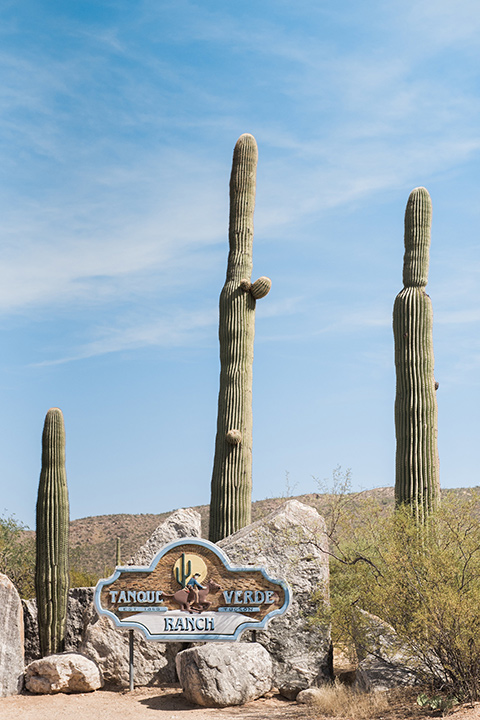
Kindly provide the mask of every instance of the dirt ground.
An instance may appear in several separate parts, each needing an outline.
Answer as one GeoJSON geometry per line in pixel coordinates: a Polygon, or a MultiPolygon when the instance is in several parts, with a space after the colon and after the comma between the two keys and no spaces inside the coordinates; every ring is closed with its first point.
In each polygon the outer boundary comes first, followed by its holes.
{"type": "MultiPolygon", "coordinates": [[[[190,720],[294,720],[298,719],[313,720],[327,720],[314,709],[283,699],[277,695],[252,702],[242,706],[217,709],[200,708],[187,702],[178,688],[138,688],[131,692],[116,692],[103,690],[92,693],[77,694],[35,695],[27,693],[0,699],[0,720],[190,720]]],[[[404,696],[392,699],[388,712],[376,716],[376,720],[419,720],[436,716],[416,706],[413,696],[404,696]]],[[[480,720],[480,703],[472,707],[463,706],[447,716],[454,720],[480,720]]],[[[357,720],[352,717],[342,720],[357,720]]]]}
{"type": "Polygon", "coordinates": [[[0,720],[156,720],[231,720],[261,720],[265,719],[286,720],[305,717],[305,708],[296,703],[281,699],[277,696],[270,698],[263,698],[242,706],[213,709],[200,708],[187,702],[178,688],[138,688],[131,692],[117,692],[101,690],[93,693],[44,695],[33,695],[29,693],[0,699],[0,720]]]}

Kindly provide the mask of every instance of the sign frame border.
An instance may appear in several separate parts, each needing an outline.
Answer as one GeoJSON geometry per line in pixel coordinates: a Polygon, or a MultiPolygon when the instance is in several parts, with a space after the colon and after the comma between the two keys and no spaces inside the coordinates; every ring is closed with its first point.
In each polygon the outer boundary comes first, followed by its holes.
{"type": "Polygon", "coordinates": [[[122,629],[138,629],[143,633],[147,640],[159,642],[232,642],[237,641],[240,635],[246,630],[259,630],[264,629],[273,617],[283,615],[288,609],[291,603],[291,590],[287,581],[271,578],[263,567],[255,566],[233,566],[223,550],[209,541],[199,538],[188,537],[173,541],[162,547],[156,554],[149,566],[128,565],[124,566],[117,566],[114,572],[109,578],[99,580],[95,588],[94,597],[94,605],[99,615],[104,615],[110,618],[116,627],[122,629]],[[173,548],[184,545],[200,545],[214,552],[224,565],[227,571],[248,572],[260,572],[268,582],[272,582],[281,586],[285,595],[285,601],[281,607],[271,611],[260,621],[246,621],[238,626],[232,635],[191,633],[187,636],[183,633],[156,634],[152,635],[146,626],[137,621],[122,620],[109,610],[103,608],[100,601],[101,591],[119,578],[122,573],[147,572],[152,572],[162,557],[173,548]]]}

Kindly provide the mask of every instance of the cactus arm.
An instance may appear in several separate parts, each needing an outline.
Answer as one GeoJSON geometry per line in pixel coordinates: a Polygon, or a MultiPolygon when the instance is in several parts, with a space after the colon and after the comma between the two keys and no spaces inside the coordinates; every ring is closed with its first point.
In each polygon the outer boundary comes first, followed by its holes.
{"type": "Polygon", "coordinates": [[[393,326],[395,346],[396,388],[395,408],[396,462],[395,496],[397,505],[410,504],[418,520],[423,522],[439,501],[440,493],[437,439],[437,409],[433,346],[433,313],[431,301],[425,290],[428,278],[431,214],[431,199],[425,188],[417,188],[410,194],[405,215],[405,248],[403,277],[404,287],[395,300],[393,314],[393,326]]]}
{"type": "Polygon", "coordinates": [[[65,466],[65,432],[62,412],[57,408],[51,408],[46,415],[42,439],[42,466],[39,483],[36,514],[36,570],[35,579],[38,613],[40,648],[43,656],[61,652],[64,646],[66,616],[69,584],[68,563],[69,502],[65,466]]]}
{"type": "Polygon", "coordinates": [[[252,422],[252,382],[254,331],[256,299],[264,296],[268,293],[271,283],[268,278],[259,278],[255,283],[251,283],[253,260],[253,219],[255,200],[257,159],[258,155],[256,142],[252,135],[244,134],[238,140],[234,151],[230,185],[229,252],[226,279],[219,301],[220,383],[218,403],[217,430],[211,488],[210,519],[210,541],[216,542],[251,522],[252,422]]]}

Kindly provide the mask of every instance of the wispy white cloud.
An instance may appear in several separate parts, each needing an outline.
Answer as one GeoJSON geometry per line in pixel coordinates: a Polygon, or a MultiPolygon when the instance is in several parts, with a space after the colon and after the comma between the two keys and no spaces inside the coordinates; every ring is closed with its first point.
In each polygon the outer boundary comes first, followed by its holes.
{"type": "Polygon", "coordinates": [[[182,347],[202,344],[208,342],[212,335],[211,330],[217,320],[217,310],[211,310],[186,312],[178,311],[173,311],[148,322],[138,322],[124,323],[120,325],[96,328],[95,332],[96,338],[79,346],[70,354],[36,363],[36,367],[58,365],[115,352],[130,350],[148,346],[167,347],[182,347]]]}
{"type": "MultiPolygon", "coordinates": [[[[187,2],[171,4],[144,3],[133,28],[117,19],[103,28],[75,23],[65,29],[80,45],[60,59],[47,55],[3,53],[0,62],[7,69],[0,134],[13,143],[5,158],[13,174],[11,186],[5,182],[3,236],[0,257],[4,280],[0,285],[0,313],[29,312],[33,307],[74,306],[120,302],[129,298],[201,288],[212,276],[212,247],[226,239],[227,208],[226,187],[229,157],[222,162],[211,137],[217,132],[222,144],[244,120],[243,101],[252,109],[251,126],[261,144],[256,229],[257,237],[278,235],[284,242],[301,224],[331,208],[348,208],[365,199],[377,198],[385,191],[428,183],[429,178],[477,158],[480,147],[480,101],[468,88],[424,69],[421,61],[470,36],[468,19],[479,19],[473,3],[463,3],[457,23],[447,2],[436,4],[426,1],[406,6],[396,3],[375,21],[385,29],[385,39],[374,49],[355,43],[349,48],[302,26],[298,32],[272,16],[249,25],[223,6],[220,11],[187,2]],[[261,71],[248,77],[252,88],[227,86],[220,65],[215,76],[182,50],[193,41],[217,54],[230,50],[229,61],[242,51],[241,70],[258,66],[261,71]],[[159,51],[158,26],[150,20],[162,13],[184,18],[167,41],[172,54],[159,51]],[[425,21],[425,42],[413,52],[401,49],[408,32],[425,21]],[[452,37],[443,39],[440,30],[446,18],[457,25],[452,37]],[[148,28],[146,46],[139,42],[138,28],[148,28]],[[399,32],[391,21],[394,14],[403,18],[399,32]],[[172,151],[172,141],[183,145],[172,151]]],[[[123,345],[119,335],[125,334],[125,347],[142,340],[113,319],[115,339],[95,340],[89,350],[123,345]]],[[[390,322],[390,317],[368,313],[371,326],[390,322]]],[[[225,245],[214,258],[223,275],[225,245]]],[[[350,315],[338,321],[343,328],[361,321],[350,315]]],[[[301,305],[290,302],[289,313],[301,312],[301,305]]],[[[156,334],[145,331],[144,342],[156,334]]]]}

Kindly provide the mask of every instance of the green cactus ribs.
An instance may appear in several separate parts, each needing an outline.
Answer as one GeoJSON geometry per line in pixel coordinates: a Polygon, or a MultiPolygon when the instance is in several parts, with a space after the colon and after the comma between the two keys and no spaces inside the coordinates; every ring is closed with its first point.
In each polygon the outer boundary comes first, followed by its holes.
{"type": "Polygon", "coordinates": [[[439,502],[440,492],[438,451],[437,446],[437,411],[436,390],[438,386],[434,377],[433,332],[433,313],[431,301],[425,290],[428,279],[431,215],[431,200],[426,188],[417,188],[410,194],[405,213],[405,250],[403,272],[404,289],[395,298],[393,314],[393,326],[395,346],[396,392],[395,406],[396,462],[395,496],[397,505],[409,504],[418,520],[422,523],[439,502]]]}
{"type": "Polygon", "coordinates": [[[256,300],[266,296],[271,286],[270,278],[262,277],[251,283],[253,260],[253,220],[256,187],[257,143],[251,134],[243,134],[234,148],[230,186],[229,252],[225,285],[220,296],[219,308],[220,380],[215,451],[211,488],[209,540],[216,542],[251,522],[252,450],[252,382],[256,300]]]}
{"type": "Polygon", "coordinates": [[[182,553],[180,560],[180,567],[175,567],[175,578],[182,588],[185,588],[187,582],[192,572],[192,567],[190,559],[186,564],[186,558],[185,553],[182,553]]]}
{"type": "Polygon", "coordinates": [[[45,420],[42,439],[42,464],[38,492],[36,512],[36,567],[35,582],[38,612],[39,636],[42,657],[59,652],[64,649],[65,628],[69,583],[68,562],[69,505],[65,464],[65,436],[63,414],[58,408],[52,408],[47,413],[45,420]]]}

